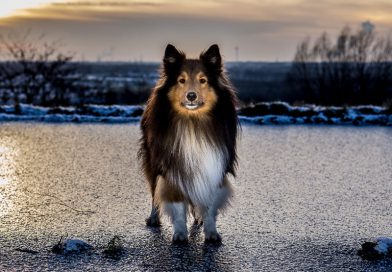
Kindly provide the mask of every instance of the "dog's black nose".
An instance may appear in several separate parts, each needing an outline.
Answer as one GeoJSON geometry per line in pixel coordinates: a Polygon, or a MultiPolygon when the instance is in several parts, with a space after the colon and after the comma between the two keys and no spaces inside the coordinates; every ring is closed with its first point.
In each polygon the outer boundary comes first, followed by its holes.
{"type": "Polygon", "coordinates": [[[190,91],[192,92],[188,92],[186,96],[187,99],[191,102],[195,100],[196,100],[197,96],[196,92],[190,91]]]}

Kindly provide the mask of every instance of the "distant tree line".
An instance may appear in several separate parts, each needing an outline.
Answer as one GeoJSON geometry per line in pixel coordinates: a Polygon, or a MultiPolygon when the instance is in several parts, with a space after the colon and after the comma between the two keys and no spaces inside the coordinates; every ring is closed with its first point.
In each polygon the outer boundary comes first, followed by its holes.
{"type": "MultiPolygon", "coordinates": [[[[307,37],[298,46],[292,63],[227,63],[228,74],[238,91],[239,98],[243,103],[281,101],[292,103],[308,103],[324,105],[356,105],[361,104],[392,105],[392,42],[390,38],[378,36],[371,23],[364,23],[361,29],[354,31],[349,27],[344,27],[334,40],[325,32],[313,42],[307,37]]],[[[158,63],[90,63],[75,61],[74,54],[64,51],[60,42],[47,40],[44,35],[36,37],[30,30],[26,32],[0,36],[0,104],[17,104],[22,103],[46,106],[80,106],[84,104],[141,104],[146,101],[158,76],[158,63]]]]}

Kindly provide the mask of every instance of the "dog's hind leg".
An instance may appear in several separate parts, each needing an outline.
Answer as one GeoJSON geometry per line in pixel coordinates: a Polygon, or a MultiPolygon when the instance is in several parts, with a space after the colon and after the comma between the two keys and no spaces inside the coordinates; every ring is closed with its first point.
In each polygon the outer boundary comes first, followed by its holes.
{"type": "Polygon", "coordinates": [[[197,210],[195,206],[191,205],[191,206],[190,210],[192,215],[194,219],[193,225],[197,225],[201,226],[203,224],[202,217],[200,214],[200,211],[197,210]]]}
{"type": "Polygon", "coordinates": [[[154,201],[153,199],[152,202],[152,206],[150,215],[146,220],[146,225],[150,227],[160,227],[161,225],[159,214],[159,210],[157,206],[154,201]]]}
{"type": "Polygon", "coordinates": [[[221,243],[221,237],[217,231],[216,226],[216,220],[219,210],[223,209],[228,203],[230,198],[233,194],[232,188],[230,183],[226,177],[225,177],[223,181],[221,186],[217,189],[217,193],[215,194],[215,198],[212,205],[205,209],[203,213],[203,219],[205,239],[205,243],[221,243]]]}
{"type": "Polygon", "coordinates": [[[150,227],[160,227],[161,225],[159,213],[159,208],[154,198],[156,186],[156,179],[158,178],[152,178],[152,181],[149,180],[150,188],[152,196],[152,200],[151,211],[150,215],[146,220],[146,225],[150,227]]]}

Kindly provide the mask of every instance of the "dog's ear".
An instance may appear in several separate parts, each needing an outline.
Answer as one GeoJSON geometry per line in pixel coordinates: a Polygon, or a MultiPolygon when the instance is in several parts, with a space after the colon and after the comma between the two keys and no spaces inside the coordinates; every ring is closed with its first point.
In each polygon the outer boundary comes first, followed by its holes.
{"type": "Polygon", "coordinates": [[[214,44],[209,47],[205,52],[201,53],[200,58],[200,59],[204,64],[207,68],[211,68],[213,70],[217,72],[221,72],[222,68],[222,60],[218,45],[214,44]]]}
{"type": "Polygon", "coordinates": [[[166,47],[164,56],[163,61],[165,70],[167,70],[171,68],[172,67],[179,67],[179,65],[183,62],[185,58],[185,54],[177,49],[173,45],[169,44],[166,47]]]}

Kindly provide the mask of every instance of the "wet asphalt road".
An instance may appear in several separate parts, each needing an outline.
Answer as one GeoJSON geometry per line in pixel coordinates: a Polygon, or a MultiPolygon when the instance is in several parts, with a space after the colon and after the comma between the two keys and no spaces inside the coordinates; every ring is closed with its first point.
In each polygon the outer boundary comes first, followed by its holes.
{"type": "Polygon", "coordinates": [[[139,170],[136,156],[139,133],[137,124],[113,125],[80,124],[1,123],[0,128],[0,271],[237,271],[392,271],[392,260],[377,262],[364,261],[355,255],[362,242],[378,236],[392,236],[392,128],[377,127],[287,126],[244,126],[239,146],[240,166],[235,184],[236,196],[231,208],[218,219],[218,227],[223,238],[222,246],[208,246],[204,244],[202,231],[192,227],[189,246],[171,246],[171,227],[166,221],[160,230],[146,228],[143,222],[149,211],[150,203],[147,187],[139,170]],[[96,248],[85,254],[67,256],[55,255],[49,251],[61,236],[76,237],[88,242],[96,248]],[[114,235],[119,235],[126,251],[116,260],[104,257],[102,250],[114,235]],[[29,249],[37,253],[20,252],[14,249],[29,249]]]}

